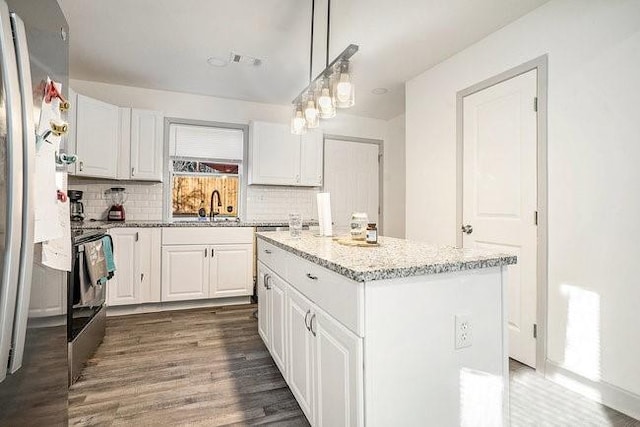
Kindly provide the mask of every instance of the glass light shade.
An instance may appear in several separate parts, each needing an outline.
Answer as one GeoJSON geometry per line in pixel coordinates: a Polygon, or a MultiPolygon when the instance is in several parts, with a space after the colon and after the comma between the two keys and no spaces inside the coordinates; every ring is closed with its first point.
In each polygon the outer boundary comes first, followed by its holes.
{"type": "Polygon", "coordinates": [[[307,105],[304,114],[305,119],[307,128],[315,128],[319,127],[319,118],[320,114],[316,106],[314,101],[311,99],[307,101],[307,105]]]}
{"type": "Polygon", "coordinates": [[[291,120],[291,133],[293,134],[300,135],[306,133],[306,121],[301,110],[297,108],[294,111],[294,115],[291,120]]]}
{"type": "Polygon", "coordinates": [[[334,93],[333,93],[336,105],[339,108],[349,108],[355,104],[355,89],[350,75],[348,63],[347,63],[340,66],[339,71],[339,75],[334,85],[334,93]]]}
{"type": "Polygon", "coordinates": [[[336,111],[334,100],[331,95],[329,87],[324,87],[321,91],[319,96],[317,100],[317,105],[322,119],[326,119],[335,117],[336,111]]]}

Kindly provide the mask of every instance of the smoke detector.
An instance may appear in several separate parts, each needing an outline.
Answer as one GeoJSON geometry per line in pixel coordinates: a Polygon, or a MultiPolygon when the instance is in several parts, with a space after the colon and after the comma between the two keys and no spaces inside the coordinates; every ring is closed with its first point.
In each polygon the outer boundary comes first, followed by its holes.
{"type": "Polygon", "coordinates": [[[230,61],[232,63],[236,63],[241,65],[257,67],[262,65],[263,60],[259,58],[254,57],[237,53],[231,52],[230,61]]]}

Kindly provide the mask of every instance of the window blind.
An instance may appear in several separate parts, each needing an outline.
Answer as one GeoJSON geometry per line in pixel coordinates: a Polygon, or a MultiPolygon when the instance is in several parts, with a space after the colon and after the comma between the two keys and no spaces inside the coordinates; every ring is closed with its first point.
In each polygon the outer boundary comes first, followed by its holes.
{"type": "Polygon", "coordinates": [[[243,158],[244,135],[242,130],[238,129],[234,129],[210,127],[187,125],[170,125],[170,157],[218,160],[229,160],[237,162],[241,162],[243,158]]]}

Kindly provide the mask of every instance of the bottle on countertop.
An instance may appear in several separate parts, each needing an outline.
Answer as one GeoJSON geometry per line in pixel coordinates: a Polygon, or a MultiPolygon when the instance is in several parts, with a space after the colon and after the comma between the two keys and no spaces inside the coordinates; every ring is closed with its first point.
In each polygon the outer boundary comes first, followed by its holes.
{"type": "Polygon", "coordinates": [[[366,231],[366,242],[370,244],[377,244],[378,238],[378,233],[376,223],[369,223],[367,228],[366,231]]]}

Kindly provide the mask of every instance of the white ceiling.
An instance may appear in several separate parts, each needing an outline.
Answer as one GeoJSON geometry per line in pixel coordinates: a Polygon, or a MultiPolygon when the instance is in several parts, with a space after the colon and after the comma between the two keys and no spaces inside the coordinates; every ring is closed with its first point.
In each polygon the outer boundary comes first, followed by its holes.
{"type": "MultiPolygon", "coordinates": [[[[308,82],[311,0],[59,0],[70,26],[71,78],[277,104],[288,104],[308,82]],[[227,57],[231,51],[260,58],[264,64],[257,68],[234,64],[223,67],[212,67],[206,63],[209,56],[227,57]]],[[[349,113],[388,120],[404,111],[404,82],[537,7],[548,0],[331,0],[331,56],[336,55],[350,43],[360,44],[360,51],[353,58],[358,103],[349,113]],[[378,87],[389,88],[387,95],[372,95],[371,90],[378,87]]],[[[318,11],[326,7],[326,0],[315,0],[318,11]]],[[[317,26],[315,32],[323,38],[324,29],[317,26]]]]}

